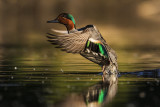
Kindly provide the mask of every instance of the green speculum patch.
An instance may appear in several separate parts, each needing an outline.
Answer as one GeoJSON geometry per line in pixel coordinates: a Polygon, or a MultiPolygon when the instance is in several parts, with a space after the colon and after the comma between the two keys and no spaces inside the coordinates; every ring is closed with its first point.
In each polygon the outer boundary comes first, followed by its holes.
{"type": "Polygon", "coordinates": [[[89,48],[93,51],[96,50],[92,48],[98,48],[98,51],[95,51],[101,53],[103,55],[107,58],[108,58],[108,55],[103,45],[99,43],[92,43],[94,42],[88,41],[87,44],[87,48],[89,48]],[[94,44],[94,47],[93,45],[94,44]]]}
{"type": "Polygon", "coordinates": [[[98,102],[99,104],[103,102],[104,98],[104,91],[102,89],[98,98],[98,102]]]}
{"type": "Polygon", "coordinates": [[[99,43],[98,44],[100,53],[105,56],[108,57],[108,55],[104,47],[104,46],[99,43]]]}
{"type": "Polygon", "coordinates": [[[89,47],[90,43],[90,41],[87,42],[87,47],[89,47]]]}

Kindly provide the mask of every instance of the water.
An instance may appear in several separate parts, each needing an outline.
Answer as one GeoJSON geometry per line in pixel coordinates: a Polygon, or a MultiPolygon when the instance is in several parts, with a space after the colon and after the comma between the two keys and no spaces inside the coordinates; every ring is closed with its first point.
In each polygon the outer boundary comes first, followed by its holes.
{"type": "Polygon", "coordinates": [[[126,0],[120,1],[106,0],[92,0],[92,2],[84,0],[46,0],[1,0],[0,3],[0,80],[0,107],[70,107],[102,106],[115,107],[119,106],[122,107],[154,107],[159,106],[160,96],[159,92],[160,88],[159,84],[160,54],[160,44],[159,40],[160,36],[160,10],[160,0],[126,0]],[[69,54],[54,48],[54,46],[48,43],[46,36],[46,32],[50,32],[50,28],[62,30],[66,30],[65,25],[55,24],[46,24],[47,20],[55,19],[61,12],[66,12],[73,15],[76,21],[76,27],[79,28],[86,26],[88,24],[94,24],[99,30],[109,45],[115,49],[118,55],[118,60],[120,75],[116,76],[113,75],[109,77],[105,76],[105,81],[102,81],[102,78],[100,74],[101,70],[99,66],[85,59],[79,55],[69,54]]]}
{"type": "Polygon", "coordinates": [[[37,47],[26,47],[2,46],[0,52],[0,107],[28,107],[32,106],[37,107],[76,107],[105,106],[114,107],[118,106],[131,107],[136,107],[140,106],[153,107],[159,106],[160,94],[159,95],[160,85],[160,60],[159,56],[160,52],[159,47],[150,47],[146,48],[142,47],[135,48],[115,49],[117,50],[120,75],[116,76],[106,76],[105,81],[102,81],[102,78],[100,74],[101,70],[99,66],[87,60],[79,55],[73,54],[69,54],[56,49],[52,46],[49,47],[43,46],[41,48],[37,47]]]}

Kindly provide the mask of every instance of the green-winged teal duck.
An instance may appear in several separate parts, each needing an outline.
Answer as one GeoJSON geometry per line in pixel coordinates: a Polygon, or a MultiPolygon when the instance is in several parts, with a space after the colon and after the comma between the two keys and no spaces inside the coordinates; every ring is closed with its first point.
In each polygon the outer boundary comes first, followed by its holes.
{"type": "Polygon", "coordinates": [[[82,28],[78,29],[76,29],[75,21],[74,17],[70,14],[66,13],[63,13],[59,15],[55,20],[47,21],[47,23],[57,23],[64,24],[66,27],[68,32],[54,30],[56,33],[56,31],[60,33],[61,33],[61,35],[57,35],[49,33],[48,34],[50,35],[46,36],[50,39],[47,41],[49,41],[53,44],[58,45],[62,50],[67,52],[70,53],[78,53],[87,59],[101,66],[103,74],[114,74],[118,73],[118,69],[117,58],[116,54],[114,50],[108,46],[106,42],[98,30],[94,25],[88,25],[82,28]]]}

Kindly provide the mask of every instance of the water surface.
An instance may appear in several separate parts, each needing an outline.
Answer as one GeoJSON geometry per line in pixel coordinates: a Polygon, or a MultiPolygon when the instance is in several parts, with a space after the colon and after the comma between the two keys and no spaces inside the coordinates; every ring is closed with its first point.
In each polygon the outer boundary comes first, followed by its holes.
{"type": "Polygon", "coordinates": [[[159,53],[160,55],[159,47],[153,47],[145,49],[144,47],[135,48],[117,49],[117,53],[119,58],[119,68],[120,74],[115,82],[115,77],[106,77],[107,82],[103,82],[100,74],[101,70],[99,66],[87,60],[79,55],[73,54],[69,54],[61,51],[53,46],[49,47],[43,46],[41,48],[37,47],[16,47],[2,46],[0,52],[0,106],[7,107],[26,107],[30,106],[41,107],[49,107],[62,106],[69,107],[77,105],[80,105],[80,107],[91,106],[120,106],[128,107],[147,106],[145,107],[155,106],[155,107],[159,105],[160,95],[159,93],[160,87],[159,79],[160,75],[160,62],[159,53]]]}

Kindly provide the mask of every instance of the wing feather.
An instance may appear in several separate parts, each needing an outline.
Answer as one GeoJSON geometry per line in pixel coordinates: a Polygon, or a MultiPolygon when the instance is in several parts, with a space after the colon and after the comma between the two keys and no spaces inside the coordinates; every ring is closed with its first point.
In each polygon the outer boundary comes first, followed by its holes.
{"type": "Polygon", "coordinates": [[[56,35],[48,33],[47,38],[50,40],[47,40],[53,44],[57,45],[65,51],[69,53],[80,53],[85,47],[87,41],[90,35],[90,32],[86,31],[84,32],[79,32],[68,34],[60,35],[56,35]]]}
{"type": "Polygon", "coordinates": [[[55,29],[52,28],[51,31],[62,34],[68,34],[68,31],[63,30],[59,30],[55,29]]]}
{"type": "Polygon", "coordinates": [[[66,32],[62,32],[57,30],[52,30],[58,33],[62,33],[59,35],[57,35],[48,33],[47,38],[48,36],[48,41],[55,45],[57,45],[57,48],[61,48],[62,50],[67,52],[70,53],[78,53],[82,55],[84,57],[91,61],[100,65],[106,65],[111,63],[111,62],[118,66],[117,63],[117,57],[115,51],[111,48],[108,45],[98,30],[94,25],[87,25],[87,26],[77,31],[77,32],[66,34],[66,32]],[[89,41],[90,43],[87,42],[89,41]]]}

